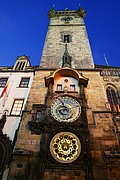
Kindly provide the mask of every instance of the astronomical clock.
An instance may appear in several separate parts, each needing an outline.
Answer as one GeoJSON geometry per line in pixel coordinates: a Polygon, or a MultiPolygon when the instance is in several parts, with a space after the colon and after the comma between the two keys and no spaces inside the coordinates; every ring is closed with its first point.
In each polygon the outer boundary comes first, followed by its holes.
{"type": "Polygon", "coordinates": [[[74,97],[66,96],[61,96],[63,97],[59,97],[54,100],[53,101],[51,107],[51,113],[55,120],[59,121],[60,122],[72,122],[76,120],[80,115],[81,111],[81,107],[78,101],[73,98],[74,97]]]}
{"type": "MultiPolygon", "coordinates": [[[[50,152],[54,159],[59,162],[67,164],[72,162],[76,160],[80,155],[81,151],[81,143],[79,139],[75,134],[70,132],[71,131],[64,131],[62,132],[56,133],[52,138],[50,144],[50,152]]],[[[81,113],[81,106],[79,102],[74,98],[70,96],[66,95],[64,96],[59,96],[55,99],[52,101],[51,108],[51,114],[54,119],[55,120],[59,122],[59,126],[61,126],[61,123],[67,124],[68,128],[70,123],[76,121],[74,120],[78,119],[81,113]]]]}
{"type": "Polygon", "coordinates": [[[89,135],[86,116],[86,102],[85,98],[84,89],[87,85],[88,79],[84,77],[76,71],[68,67],[64,67],[57,70],[50,76],[45,78],[45,84],[48,89],[48,93],[46,103],[46,122],[44,127],[42,139],[41,144],[41,150],[40,155],[41,153],[40,166],[40,173],[43,179],[49,179],[50,175],[51,177],[55,176],[55,178],[60,177],[62,178],[63,174],[62,172],[64,171],[64,177],[72,176],[75,178],[74,170],[76,170],[75,172],[79,174],[79,178],[84,179],[88,176],[91,180],[91,172],[90,161],[87,161],[88,157],[90,160],[89,143],[89,135]],[[42,167],[44,163],[44,168],[42,167]]]}
{"type": "Polygon", "coordinates": [[[81,144],[79,138],[74,134],[70,132],[62,132],[58,133],[54,136],[53,137],[51,140],[50,145],[50,151],[52,155],[55,160],[61,163],[70,163],[74,161],[80,156],[81,150],[81,144]]]}

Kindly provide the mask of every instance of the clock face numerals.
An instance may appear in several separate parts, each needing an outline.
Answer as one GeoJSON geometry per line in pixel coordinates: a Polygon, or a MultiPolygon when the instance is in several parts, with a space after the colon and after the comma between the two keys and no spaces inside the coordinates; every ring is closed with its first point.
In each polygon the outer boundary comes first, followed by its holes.
{"type": "Polygon", "coordinates": [[[57,134],[52,138],[50,145],[50,151],[55,160],[59,161],[57,162],[66,163],[70,163],[76,160],[79,156],[81,152],[81,145],[80,141],[76,135],[72,133],[68,132],[61,132],[57,134]]]}
{"type": "Polygon", "coordinates": [[[71,97],[67,96],[61,96],[63,97],[58,97],[58,98],[54,100],[51,106],[51,113],[52,115],[57,121],[62,122],[72,122],[76,120],[79,116],[81,112],[81,107],[78,101],[75,99],[71,97]]]}

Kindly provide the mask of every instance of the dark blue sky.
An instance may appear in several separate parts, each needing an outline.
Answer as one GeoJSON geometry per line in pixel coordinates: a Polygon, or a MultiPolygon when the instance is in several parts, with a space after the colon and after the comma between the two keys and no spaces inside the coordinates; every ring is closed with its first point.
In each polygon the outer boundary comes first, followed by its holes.
{"type": "Polygon", "coordinates": [[[7,0],[0,0],[0,66],[4,66],[8,65],[10,66],[14,65],[16,57],[21,55],[25,55],[30,56],[30,60],[32,65],[39,65],[45,38],[49,21],[47,17],[48,12],[51,8],[54,3],[55,5],[55,10],[63,10],[67,7],[69,9],[78,9],[79,3],[86,11],[87,15],[85,19],[86,24],[94,59],[95,64],[105,65],[104,54],[106,55],[108,61],[110,66],[120,66],[120,0],[68,0],[11,0],[13,1],[7,0]]]}

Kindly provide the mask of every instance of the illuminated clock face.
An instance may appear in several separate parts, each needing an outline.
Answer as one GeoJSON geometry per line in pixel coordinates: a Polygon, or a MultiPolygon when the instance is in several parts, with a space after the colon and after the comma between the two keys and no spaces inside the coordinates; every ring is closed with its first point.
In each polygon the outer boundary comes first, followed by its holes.
{"type": "Polygon", "coordinates": [[[54,100],[51,106],[51,113],[52,115],[57,121],[62,122],[72,122],[76,120],[79,116],[81,112],[81,107],[78,101],[75,99],[71,97],[67,96],[61,96],[63,97],[58,97],[58,98],[54,100]]]}
{"type": "Polygon", "coordinates": [[[81,145],[80,141],[76,135],[72,133],[68,132],[61,132],[57,134],[52,138],[52,139],[50,143],[50,151],[54,159],[61,163],[70,163],[76,160],[79,156],[81,152],[81,145]]]}

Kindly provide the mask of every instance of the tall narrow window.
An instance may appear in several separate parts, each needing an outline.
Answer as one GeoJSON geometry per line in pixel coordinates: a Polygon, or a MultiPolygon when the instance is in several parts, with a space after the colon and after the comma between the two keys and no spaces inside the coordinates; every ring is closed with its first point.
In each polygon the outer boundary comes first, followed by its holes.
{"type": "Polygon", "coordinates": [[[117,112],[119,112],[119,104],[117,92],[111,87],[109,87],[111,86],[107,87],[106,91],[108,99],[108,101],[110,105],[111,110],[117,112]]]}
{"type": "Polygon", "coordinates": [[[20,115],[22,109],[23,103],[23,99],[15,99],[13,105],[11,112],[11,115],[20,115]]]}
{"type": "Polygon", "coordinates": [[[5,86],[7,82],[8,78],[0,78],[0,87],[5,87],[5,86]]]}
{"type": "Polygon", "coordinates": [[[30,78],[22,78],[20,83],[19,87],[27,88],[28,87],[30,78]]]}
{"type": "Polygon", "coordinates": [[[64,35],[64,41],[65,43],[69,43],[70,41],[70,35],[64,35]]]}

